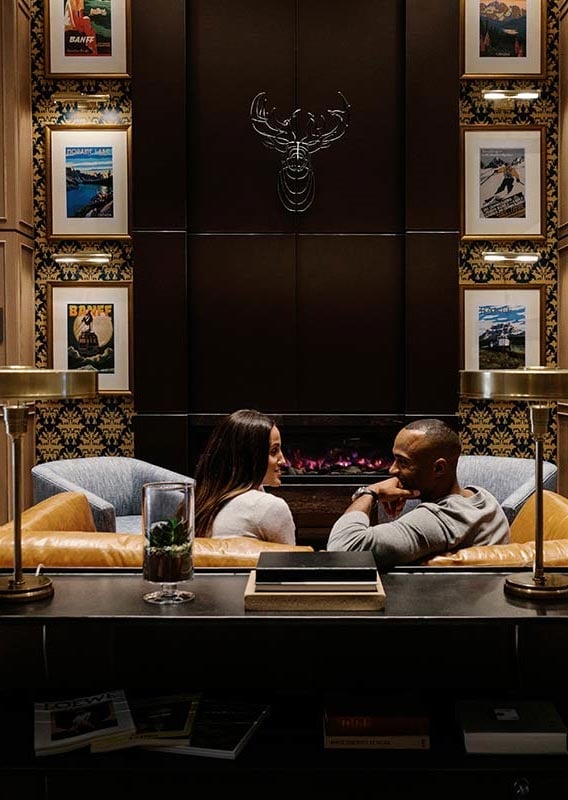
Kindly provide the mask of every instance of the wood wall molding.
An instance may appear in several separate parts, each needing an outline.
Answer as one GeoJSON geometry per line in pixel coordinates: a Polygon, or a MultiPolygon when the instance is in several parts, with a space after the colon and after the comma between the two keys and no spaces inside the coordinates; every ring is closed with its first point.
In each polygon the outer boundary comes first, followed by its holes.
{"type": "MultiPolygon", "coordinates": [[[[0,366],[12,364],[34,365],[34,323],[33,210],[31,89],[31,41],[30,34],[31,12],[29,0],[0,3],[0,128],[0,299],[1,319],[0,342],[0,366]]],[[[9,481],[11,465],[11,452],[4,426],[0,424],[0,524],[13,515],[6,492],[9,481]]],[[[32,423],[24,442],[24,502],[26,507],[32,503],[30,468],[35,462],[34,427],[32,423]]]]}
{"type": "Polygon", "coordinates": [[[0,80],[2,87],[2,94],[0,98],[0,121],[2,156],[0,167],[0,229],[16,231],[31,238],[33,234],[32,181],[31,71],[30,32],[30,3],[23,0],[17,3],[4,2],[0,4],[0,80]]]}
{"type": "MultiPolygon", "coordinates": [[[[558,310],[558,367],[566,369],[568,366],[568,235],[568,182],[561,167],[559,175],[558,236],[559,240],[558,310]]],[[[561,166],[568,164],[568,0],[563,0],[559,5],[559,139],[559,162],[561,166]]],[[[559,475],[558,488],[560,493],[568,496],[568,404],[558,404],[558,459],[559,475]]]]}

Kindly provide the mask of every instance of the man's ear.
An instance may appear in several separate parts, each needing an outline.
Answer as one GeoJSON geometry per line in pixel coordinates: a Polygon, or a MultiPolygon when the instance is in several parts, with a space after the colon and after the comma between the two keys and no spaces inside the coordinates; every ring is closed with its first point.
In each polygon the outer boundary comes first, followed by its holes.
{"type": "Polygon", "coordinates": [[[439,458],[434,461],[433,467],[434,473],[438,476],[440,476],[446,472],[447,468],[447,460],[444,458],[439,458]]]}

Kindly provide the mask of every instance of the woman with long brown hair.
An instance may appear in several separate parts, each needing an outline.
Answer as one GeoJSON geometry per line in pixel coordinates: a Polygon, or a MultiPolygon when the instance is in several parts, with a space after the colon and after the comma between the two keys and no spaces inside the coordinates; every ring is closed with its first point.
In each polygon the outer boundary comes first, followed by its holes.
{"type": "Polygon", "coordinates": [[[280,432],[270,417],[252,409],[242,409],[224,418],[214,430],[199,460],[196,470],[196,536],[201,537],[223,537],[242,536],[295,545],[295,526],[289,507],[284,500],[264,491],[264,486],[279,486],[281,482],[281,469],[285,461],[281,448],[280,432]]]}

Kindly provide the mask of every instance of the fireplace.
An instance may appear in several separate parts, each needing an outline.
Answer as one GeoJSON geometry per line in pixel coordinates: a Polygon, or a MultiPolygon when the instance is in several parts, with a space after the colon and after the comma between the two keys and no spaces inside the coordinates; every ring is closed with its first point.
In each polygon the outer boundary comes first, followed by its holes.
{"type": "MultiPolygon", "coordinates": [[[[282,436],[282,447],[286,462],[283,472],[283,484],[331,483],[348,484],[370,483],[387,476],[392,460],[391,450],[394,437],[405,421],[400,417],[393,417],[349,415],[308,415],[274,414],[274,418],[282,436]]],[[[224,415],[220,414],[195,414],[191,416],[190,432],[191,474],[194,474],[198,458],[213,428],[224,415]]]]}
{"type": "Polygon", "coordinates": [[[282,427],[283,450],[286,460],[283,477],[283,484],[335,483],[356,484],[363,482],[371,482],[385,477],[392,462],[390,451],[393,439],[385,440],[384,431],[379,434],[370,427],[356,429],[341,425],[330,427],[282,427]]]}

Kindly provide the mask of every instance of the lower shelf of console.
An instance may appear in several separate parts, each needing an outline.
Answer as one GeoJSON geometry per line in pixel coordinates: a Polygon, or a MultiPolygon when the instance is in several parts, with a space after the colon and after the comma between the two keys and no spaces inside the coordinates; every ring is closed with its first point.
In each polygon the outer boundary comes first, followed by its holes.
{"type": "Polygon", "coordinates": [[[13,793],[28,800],[73,800],[95,797],[99,800],[133,797],[139,800],[169,796],[212,799],[245,790],[247,798],[271,799],[303,797],[352,798],[378,797],[382,800],[408,800],[430,795],[438,800],[490,800],[498,798],[568,797],[568,756],[515,756],[473,755],[466,753],[453,715],[451,698],[430,701],[431,747],[428,751],[392,750],[335,750],[323,748],[322,702],[320,697],[277,692],[271,697],[254,697],[271,703],[271,713],[235,761],[169,754],[136,749],[97,754],[80,751],[38,758],[34,757],[31,706],[27,703],[5,702],[2,715],[0,778],[3,798],[13,793]]]}

